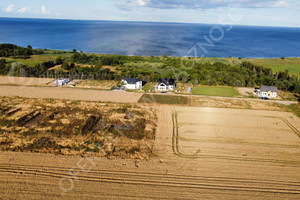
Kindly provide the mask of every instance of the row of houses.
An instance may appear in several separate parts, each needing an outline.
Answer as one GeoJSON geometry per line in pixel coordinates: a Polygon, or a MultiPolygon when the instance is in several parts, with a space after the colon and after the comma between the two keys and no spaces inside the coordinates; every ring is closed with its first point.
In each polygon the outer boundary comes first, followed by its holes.
{"type": "MultiPolygon", "coordinates": [[[[260,98],[276,98],[278,93],[278,88],[274,86],[266,86],[262,85],[261,87],[254,90],[254,94],[260,98]]],[[[160,91],[171,91],[175,89],[176,87],[176,83],[174,79],[159,79],[158,83],[155,86],[155,90],[160,91]]],[[[143,85],[146,83],[142,81],[142,80],[134,78],[129,78],[122,80],[125,89],[133,90],[137,90],[142,89],[143,85]]]]}
{"type": "MultiPolygon", "coordinates": [[[[174,79],[159,79],[158,83],[155,85],[155,89],[159,91],[170,91],[175,89],[176,87],[176,83],[174,79]]],[[[133,90],[137,90],[142,89],[143,85],[145,85],[145,82],[139,79],[133,78],[129,78],[122,80],[123,85],[125,89],[133,90]]]]}
{"type": "MultiPolygon", "coordinates": [[[[276,98],[278,93],[278,88],[274,86],[266,86],[262,85],[261,87],[254,90],[254,94],[260,98],[276,98]]],[[[137,90],[142,89],[146,82],[143,81],[139,79],[133,78],[129,78],[122,80],[122,81],[124,89],[133,90],[137,90]]],[[[163,79],[159,79],[158,83],[155,86],[155,90],[160,91],[171,91],[175,89],[176,87],[176,83],[174,79],[165,79],[161,78],[163,79]]],[[[69,84],[71,85],[75,85],[75,82],[69,79],[62,79],[60,78],[53,82],[57,86],[61,86],[69,84]]],[[[188,92],[192,92],[190,87],[188,92]]]]}

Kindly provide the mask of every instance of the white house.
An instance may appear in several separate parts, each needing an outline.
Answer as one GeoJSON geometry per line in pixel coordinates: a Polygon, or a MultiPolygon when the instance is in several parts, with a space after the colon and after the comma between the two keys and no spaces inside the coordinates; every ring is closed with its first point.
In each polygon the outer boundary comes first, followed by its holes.
{"type": "Polygon", "coordinates": [[[71,80],[69,79],[62,79],[60,78],[54,81],[54,85],[59,86],[67,85],[71,80]]]}
{"type": "Polygon", "coordinates": [[[156,90],[161,91],[165,91],[174,90],[176,88],[176,84],[174,79],[159,79],[159,80],[156,86],[155,85],[156,90]]]}
{"type": "Polygon", "coordinates": [[[271,86],[264,86],[264,85],[259,88],[260,89],[255,89],[255,95],[261,98],[275,98],[277,97],[278,89],[277,87],[271,86]]]}
{"type": "Polygon", "coordinates": [[[143,83],[143,81],[139,79],[133,78],[128,78],[121,81],[124,83],[124,87],[127,89],[131,90],[135,90],[142,89],[143,83]]]}

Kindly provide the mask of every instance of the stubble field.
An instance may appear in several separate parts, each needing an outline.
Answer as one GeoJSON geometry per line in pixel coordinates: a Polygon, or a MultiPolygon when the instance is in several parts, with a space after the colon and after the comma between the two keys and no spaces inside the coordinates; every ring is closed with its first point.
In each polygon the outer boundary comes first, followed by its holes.
{"type": "Polygon", "coordinates": [[[227,100],[225,105],[204,97],[203,101],[192,107],[185,106],[149,105],[157,115],[157,130],[152,150],[153,157],[138,162],[129,157],[122,159],[115,157],[111,159],[93,157],[65,156],[49,154],[39,154],[11,152],[1,152],[0,157],[0,186],[3,192],[0,197],[4,199],[13,199],[17,197],[25,199],[154,199],[269,199],[300,199],[300,140],[299,136],[300,124],[299,118],[293,114],[285,111],[278,105],[261,102],[253,102],[253,109],[249,109],[249,105],[239,104],[227,100]],[[72,188],[65,191],[61,188],[72,188]]]}

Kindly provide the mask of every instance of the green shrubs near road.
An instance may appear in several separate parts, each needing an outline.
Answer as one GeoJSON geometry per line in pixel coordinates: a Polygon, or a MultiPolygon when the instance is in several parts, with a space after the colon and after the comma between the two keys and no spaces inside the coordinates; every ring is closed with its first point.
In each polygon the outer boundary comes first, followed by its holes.
{"type": "Polygon", "coordinates": [[[239,94],[237,90],[235,88],[231,87],[225,87],[207,86],[195,86],[192,91],[192,94],[195,95],[199,95],[214,96],[231,97],[238,96],[239,94]]]}
{"type": "Polygon", "coordinates": [[[148,103],[165,104],[173,104],[186,105],[188,102],[188,98],[183,96],[179,96],[163,95],[157,95],[145,94],[140,98],[139,103],[148,103]]]}

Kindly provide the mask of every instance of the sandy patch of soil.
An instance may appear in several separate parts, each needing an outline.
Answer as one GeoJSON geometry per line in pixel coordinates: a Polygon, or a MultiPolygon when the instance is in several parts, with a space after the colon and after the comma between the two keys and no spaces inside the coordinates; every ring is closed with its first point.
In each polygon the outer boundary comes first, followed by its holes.
{"type": "Polygon", "coordinates": [[[137,103],[140,98],[143,94],[121,91],[106,91],[98,90],[78,89],[74,88],[46,87],[33,87],[11,86],[0,86],[1,96],[17,96],[29,98],[41,98],[64,99],[72,100],[95,101],[111,102],[130,103],[137,103]]]}
{"type": "Polygon", "coordinates": [[[34,86],[40,86],[52,85],[54,84],[49,84],[55,80],[52,78],[43,78],[25,77],[20,77],[4,76],[0,76],[0,85],[17,85],[34,86]]]}

